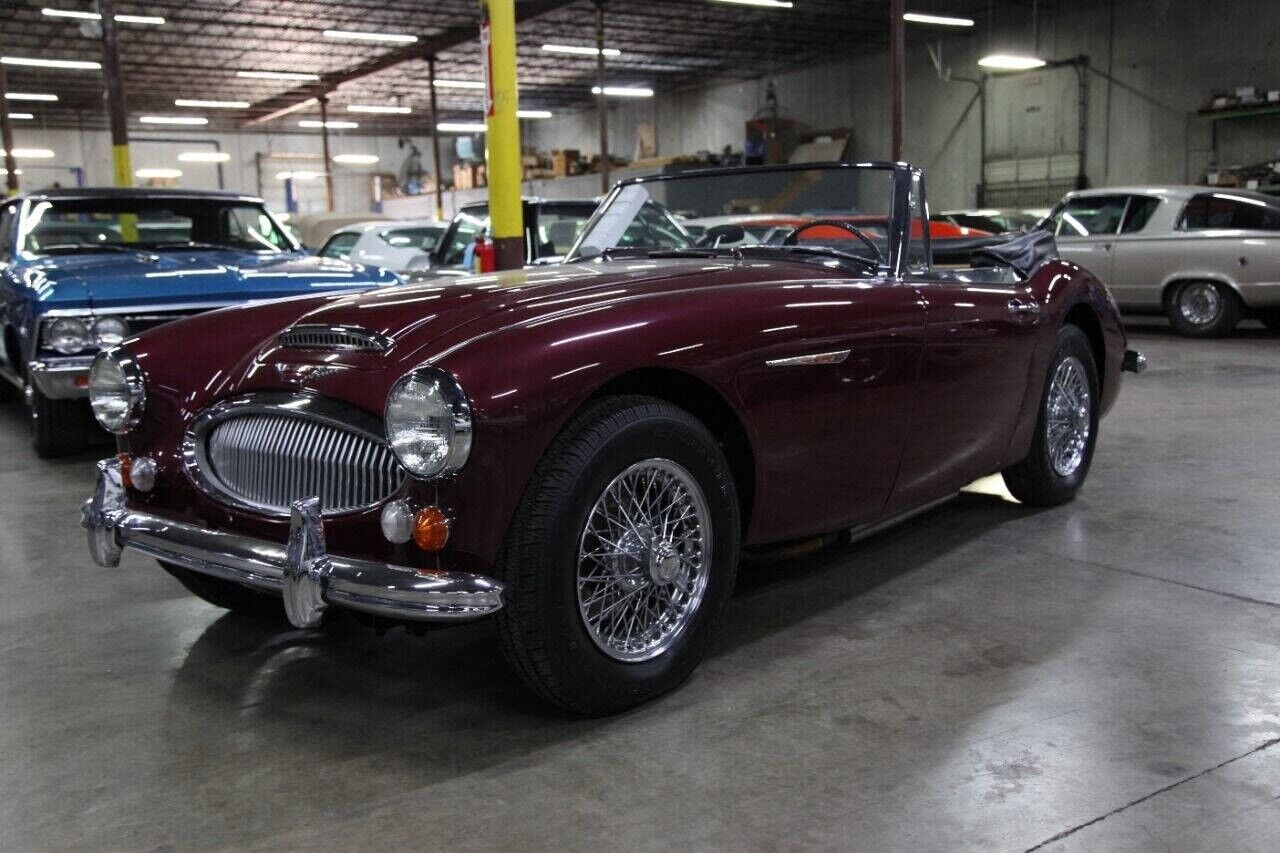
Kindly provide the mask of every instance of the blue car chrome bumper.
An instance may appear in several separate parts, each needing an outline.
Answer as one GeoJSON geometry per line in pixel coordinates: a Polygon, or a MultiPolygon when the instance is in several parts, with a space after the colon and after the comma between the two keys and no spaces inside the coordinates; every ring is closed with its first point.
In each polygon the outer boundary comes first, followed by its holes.
{"type": "Polygon", "coordinates": [[[81,525],[87,530],[90,555],[99,566],[116,567],[126,546],[187,569],[282,595],[288,621],[300,628],[317,627],[328,604],[405,621],[458,621],[488,616],[503,607],[503,584],[482,575],[415,568],[329,554],[326,548],[318,498],[294,502],[288,541],[284,544],[210,529],[127,509],[120,462],[113,458],[99,461],[95,494],[83,505],[81,525]]]}

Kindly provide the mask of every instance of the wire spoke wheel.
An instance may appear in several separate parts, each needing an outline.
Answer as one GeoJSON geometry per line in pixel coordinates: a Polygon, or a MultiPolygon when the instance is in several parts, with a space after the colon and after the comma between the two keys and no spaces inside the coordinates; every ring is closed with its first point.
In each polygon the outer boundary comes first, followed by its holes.
{"type": "Polygon", "coordinates": [[[713,546],[711,516],[705,496],[690,471],[668,459],[650,458],[629,466],[609,483],[588,514],[579,545],[576,585],[580,615],[594,643],[608,656],[623,663],[650,660],[666,651],[691,622],[706,592],[713,546]]]}
{"type": "Polygon", "coordinates": [[[1092,428],[1092,401],[1084,366],[1076,356],[1068,356],[1059,363],[1053,375],[1046,401],[1045,421],[1046,427],[1046,445],[1052,467],[1059,476],[1068,477],[1075,473],[1084,461],[1092,428]]]}

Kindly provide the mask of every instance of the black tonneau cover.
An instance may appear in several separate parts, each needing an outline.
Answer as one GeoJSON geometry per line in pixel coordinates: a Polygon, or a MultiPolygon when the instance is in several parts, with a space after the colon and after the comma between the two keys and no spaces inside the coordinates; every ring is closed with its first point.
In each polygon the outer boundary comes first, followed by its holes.
{"type": "Polygon", "coordinates": [[[1035,229],[1025,233],[953,239],[936,239],[932,241],[933,263],[937,265],[1001,266],[1010,267],[1023,277],[1029,277],[1038,266],[1046,261],[1057,259],[1059,255],[1053,235],[1045,230],[1035,229]]]}

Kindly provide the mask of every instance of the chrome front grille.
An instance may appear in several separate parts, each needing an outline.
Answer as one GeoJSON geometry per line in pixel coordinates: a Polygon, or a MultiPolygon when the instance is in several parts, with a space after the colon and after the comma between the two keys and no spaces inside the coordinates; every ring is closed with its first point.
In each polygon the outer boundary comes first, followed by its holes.
{"type": "Polygon", "coordinates": [[[314,324],[295,326],[280,333],[279,340],[281,345],[290,348],[348,351],[382,351],[388,348],[391,342],[389,338],[376,332],[352,326],[331,326],[314,324]]]}
{"type": "MultiPolygon", "coordinates": [[[[317,495],[324,514],[340,514],[376,506],[399,490],[406,475],[387,444],[368,430],[348,425],[329,414],[321,415],[307,410],[306,406],[296,409],[256,400],[234,402],[199,419],[188,439],[188,464],[199,485],[238,506],[277,515],[287,514],[293,501],[317,495]]],[[[336,404],[321,398],[301,397],[302,402],[333,410],[336,404]]]]}

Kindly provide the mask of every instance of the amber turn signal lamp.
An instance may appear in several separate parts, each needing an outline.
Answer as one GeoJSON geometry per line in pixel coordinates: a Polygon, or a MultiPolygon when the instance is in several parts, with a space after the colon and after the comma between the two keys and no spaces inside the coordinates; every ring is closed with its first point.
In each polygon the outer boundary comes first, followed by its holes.
{"type": "Polygon", "coordinates": [[[121,483],[124,488],[132,488],[131,470],[132,466],[132,458],[130,454],[126,453],[120,453],[115,457],[120,466],[121,483]]]}
{"type": "Polygon", "coordinates": [[[439,552],[444,548],[448,540],[449,532],[449,522],[443,511],[436,506],[428,506],[415,513],[412,537],[416,545],[423,550],[429,552],[439,552]]]}

